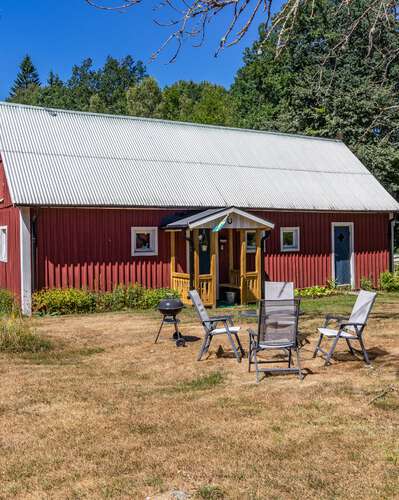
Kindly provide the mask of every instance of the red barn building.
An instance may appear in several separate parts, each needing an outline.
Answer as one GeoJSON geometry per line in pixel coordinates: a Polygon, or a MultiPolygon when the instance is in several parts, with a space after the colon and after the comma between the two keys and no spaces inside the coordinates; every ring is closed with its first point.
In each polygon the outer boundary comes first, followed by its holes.
{"type": "Polygon", "coordinates": [[[207,304],[214,304],[224,290],[235,289],[243,302],[259,299],[262,279],[294,281],[297,288],[324,284],[333,277],[340,284],[359,288],[361,277],[370,277],[376,285],[380,273],[390,267],[392,239],[392,222],[399,205],[342,142],[317,138],[157,120],[55,110],[0,103],[1,192],[0,197],[0,287],[10,289],[20,298],[23,311],[30,314],[32,290],[56,287],[81,287],[96,290],[110,290],[119,284],[140,283],[147,287],[176,287],[185,299],[188,288],[195,285],[207,304]]]}

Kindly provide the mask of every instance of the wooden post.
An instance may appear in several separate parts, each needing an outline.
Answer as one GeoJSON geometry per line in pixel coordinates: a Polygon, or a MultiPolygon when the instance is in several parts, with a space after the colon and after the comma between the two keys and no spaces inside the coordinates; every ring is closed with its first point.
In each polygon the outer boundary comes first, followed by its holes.
{"type": "Polygon", "coordinates": [[[176,244],[175,239],[175,232],[170,232],[171,251],[170,266],[171,284],[171,288],[175,287],[174,286],[174,275],[176,271],[176,261],[175,248],[176,244]]]}
{"type": "Polygon", "coordinates": [[[210,259],[211,257],[210,266],[210,273],[212,277],[212,301],[213,307],[216,307],[217,295],[217,279],[216,272],[217,268],[216,263],[216,256],[218,241],[218,234],[211,231],[210,234],[211,245],[210,248],[211,254],[210,259]]]}
{"type": "Polygon", "coordinates": [[[247,254],[246,256],[247,251],[246,246],[246,231],[241,229],[240,232],[240,282],[241,300],[241,304],[247,304],[246,281],[246,260],[247,254]]]}
{"type": "Polygon", "coordinates": [[[228,248],[229,268],[229,279],[231,283],[232,278],[231,276],[234,269],[234,235],[233,230],[232,228],[228,228],[228,248]]]}
{"type": "Polygon", "coordinates": [[[199,291],[199,241],[198,237],[199,235],[199,231],[194,229],[193,233],[194,247],[194,285],[195,289],[199,291]]]}
{"type": "Polygon", "coordinates": [[[257,300],[260,300],[262,296],[261,294],[262,278],[261,273],[262,269],[261,262],[261,254],[262,256],[261,247],[261,232],[260,230],[256,230],[256,247],[255,264],[255,268],[257,275],[257,300]]]}

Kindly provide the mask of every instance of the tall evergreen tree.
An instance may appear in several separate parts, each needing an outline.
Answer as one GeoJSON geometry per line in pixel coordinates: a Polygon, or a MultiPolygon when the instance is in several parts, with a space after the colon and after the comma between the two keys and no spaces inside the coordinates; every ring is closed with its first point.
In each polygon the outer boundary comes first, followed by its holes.
{"type": "Polygon", "coordinates": [[[10,93],[10,97],[13,97],[20,92],[26,91],[31,87],[36,87],[40,86],[40,82],[39,75],[29,55],[26,55],[21,62],[19,72],[13,85],[10,93]]]}

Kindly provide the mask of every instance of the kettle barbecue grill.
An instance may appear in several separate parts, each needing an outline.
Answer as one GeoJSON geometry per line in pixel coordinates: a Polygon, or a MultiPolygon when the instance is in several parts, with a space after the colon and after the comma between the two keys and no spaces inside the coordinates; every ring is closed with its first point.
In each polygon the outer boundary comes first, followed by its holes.
{"type": "Polygon", "coordinates": [[[180,313],[184,306],[180,299],[164,299],[159,302],[158,307],[159,312],[163,315],[162,321],[159,329],[154,343],[157,343],[159,337],[164,324],[173,324],[175,331],[173,335],[173,339],[174,339],[177,347],[185,346],[185,339],[181,334],[179,330],[178,325],[181,321],[176,317],[180,313]]]}

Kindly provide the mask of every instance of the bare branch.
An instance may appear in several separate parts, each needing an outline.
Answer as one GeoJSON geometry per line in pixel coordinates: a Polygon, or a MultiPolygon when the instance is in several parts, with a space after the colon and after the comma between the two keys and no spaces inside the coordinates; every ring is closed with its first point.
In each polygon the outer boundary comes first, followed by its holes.
{"type": "MultiPolygon", "coordinates": [[[[163,50],[172,43],[176,43],[176,49],[169,61],[175,60],[182,46],[185,39],[191,39],[194,46],[199,46],[203,43],[207,26],[222,12],[227,12],[229,20],[226,27],[221,29],[222,33],[215,56],[226,47],[230,47],[240,42],[254,22],[264,22],[265,36],[264,43],[270,38],[272,34],[276,34],[276,57],[286,47],[290,40],[301,9],[309,7],[310,16],[314,17],[317,6],[315,0],[287,0],[279,12],[272,17],[273,0],[153,0],[155,9],[164,17],[155,19],[157,25],[172,28],[171,32],[161,46],[151,57],[155,58],[163,50]],[[174,18],[168,18],[168,11],[174,14],[174,18]]],[[[391,26],[398,18],[399,0],[370,0],[365,6],[362,12],[345,27],[341,36],[330,50],[325,59],[324,64],[344,50],[363,21],[367,19],[370,26],[368,35],[367,52],[370,57],[374,47],[374,38],[378,32],[379,25],[391,26]]],[[[83,0],[89,5],[102,10],[123,12],[144,0],[83,0]]],[[[349,8],[354,0],[340,0],[336,2],[336,16],[345,9],[349,12],[349,8]]]]}

